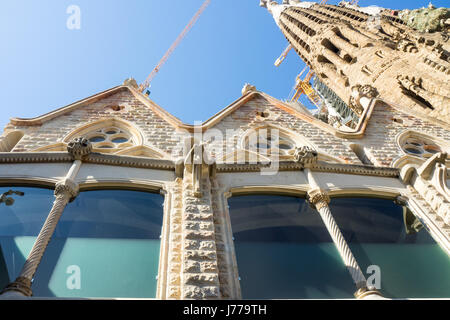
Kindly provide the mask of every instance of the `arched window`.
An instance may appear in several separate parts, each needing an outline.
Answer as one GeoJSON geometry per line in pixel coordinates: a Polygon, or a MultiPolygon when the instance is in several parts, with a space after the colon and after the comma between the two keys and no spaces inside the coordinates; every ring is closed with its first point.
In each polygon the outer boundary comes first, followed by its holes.
{"type": "Polygon", "coordinates": [[[282,128],[268,126],[249,130],[242,136],[241,143],[242,149],[257,153],[266,156],[275,155],[281,159],[289,159],[293,157],[296,147],[298,147],[306,145],[315,149],[307,140],[282,128]]]}
{"type": "MultiPolygon", "coordinates": [[[[71,203],[65,209],[33,279],[32,289],[34,297],[154,298],[156,293],[163,211],[163,197],[159,194],[129,190],[96,190],[83,192],[71,203]]],[[[54,200],[53,190],[47,189],[23,187],[0,187],[0,286],[3,288],[18,277],[34,243],[50,211],[54,200]]]]}
{"type": "Polygon", "coordinates": [[[117,153],[130,148],[143,145],[143,138],[141,133],[133,126],[124,120],[116,118],[111,118],[113,119],[102,120],[94,122],[77,129],[69,134],[64,140],[65,144],[69,142],[74,138],[79,137],[83,137],[87,139],[92,143],[94,152],[109,153],[117,153]]]}
{"type": "Polygon", "coordinates": [[[154,298],[156,294],[163,212],[163,197],[158,194],[128,190],[96,190],[83,192],[71,203],[66,208],[63,213],[36,274],[32,287],[34,296],[41,297],[147,298],[154,298]]]}
{"type": "MultiPolygon", "coordinates": [[[[243,299],[314,298],[352,298],[356,288],[334,244],[317,211],[311,208],[303,199],[283,196],[267,195],[249,195],[229,198],[231,224],[234,238],[234,244],[243,299]]],[[[410,211],[390,200],[370,198],[332,198],[330,205],[331,211],[370,286],[375,286],[386,298],[450,298],[450,259],[410,211]]]]}
{"type": "Polygon", "coordinates": [[[398,139],[398,143],[401,148],[405,154],[411,155],[417,157],[428,158],[439,152],[450,152],[450,145],[448,142],[440,141],[437,139],[427,135],[412,131],[406,131],[400,135],[398,139]]]}
{"type": "Polygon", "coordinates": [[[405,208],[396,204],[392,200],[369,198],[332,198],[330,205],[331,211],[362,270],[366,275],[371,284],[376,284],[376,277],[379,277],[380,292],[387,298],[450,298],[450,258],[431,237],[425,228],[421,228],[420,221],[410,212],[405,208]]]}
{"type": "Polygon", "coordinates": [[[34,243],[52,207],[54,198],[53,194],[53,190],[43,188],[16,186],[8,186],[6,187],[0,187],[0,285],[1,289],[13,281],[18,277],[34,243]]]}
{"type": "Polygon", "coordinates": [[[314,211],[304,199],[286,196],[266,195],[249,195],[234,197],[228,199],[231,223],[234,239],[234,244],[242,294],[242,299],[276,299],[303,298],[307,299],[334,298],[352,298],[355,288],[352,280],[318,213],[314,211]]]}

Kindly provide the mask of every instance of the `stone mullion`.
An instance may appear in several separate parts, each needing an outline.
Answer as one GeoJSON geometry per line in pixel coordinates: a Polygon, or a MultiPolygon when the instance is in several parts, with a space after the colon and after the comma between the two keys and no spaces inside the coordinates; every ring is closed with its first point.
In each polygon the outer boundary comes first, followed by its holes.
{"type": "Polygon", "coordinates": [[[215,235],[219,276],[221,299],[230,299],[232,294],[230,286],[231,286],[229,275],[231,264],[229,260],[229,253],[227,249],[229,246],[227,243],[225,232],[225,211],[222,194],[218,181],[215,179],[211,179],[212,189],[213,209],[214,213],[215,235]]]}
{"type": "Polygon", "coordinates": [[[319,213],[333,241],[353,280],[358,290],[366,286],[366,280],[358,264],[332,215],[328,203],[331,201],[328,195],[320,190],[313,190],[308,193],[308,199],[310,203],[314,205],[316,209],[319,213]]]}
{"type": "Polygon", "coordinates": [[[382,296],[375,290],[367,288],[367,281],[353,254],[341,232],[339,227],[334,218],[329,207],[330,198],[327,193],[321,189],[312,172],[311,168],[317,161],[317,154],[307,148],[299,150],[298,155],[296,152],[296,159],[305,166],[304,171],[311,189],[310,189],[307,194],[308,201],[314,206],[319,213],[340,255],[350,274],[357,289],[354,296],[359,299],[377,297],[382,296]]]}
{"type": "MultiPolygon", "coordinates": [[[[209,176],[203,177],[200,182],[200,193],[194,187],[191,174],[186,170],[184,175],[183,188],[182,245],[182,250],[181,299],[221,299],[215,234],[214,217],[212,206],[211,193],[211,187],[209,176]]],[[[193,165],[190,170],[194,170],[193,165]]]]}
{"type": "Polygon", "coordinates": [[[170,230],[168,254],[168,283],[166,293],[166,297],[169,299],[180,299],[181,295],[181,262],[182,252],[181,253],[182,242],[182,179],[177,179],[174,184],[173,188],[170,189],[172,204],[171,202],[170,221],[170,230]]]}
{"type": "Polygon", "coordinates": [[[59,220],[66,206],[72,197],[74,197],[78,191],[78,186],[72,182],[70,184],[66,182],[57,185],[55,191],[55,199],[51,210],[35,242],[18,278],[6,287],[5,292],[10,291],[16,291],[21,293],[26,296],[32,296],[31,284],[34,276],[40,263],[53,234],[59,220]]]}
{"type": "Polygon", "coordinates": [[[46,220],[43,225],[18,278],[14,282],[9,284],[3,291],[2,294],[12,294],[12,292],[20,294],[24,296],[32,296],[32,281],[55,230],[61,216],[67,204],[78,195],[79,189],[78,185],[74,180],[79,171],[82,163],[81,158],[89,154],[92,149],[92,145],[86,139],[80,138],[68,144],[68,151],[75,159],[65,179],[57,183],[54,190],[55,199],[52,207],[46,220]]]}

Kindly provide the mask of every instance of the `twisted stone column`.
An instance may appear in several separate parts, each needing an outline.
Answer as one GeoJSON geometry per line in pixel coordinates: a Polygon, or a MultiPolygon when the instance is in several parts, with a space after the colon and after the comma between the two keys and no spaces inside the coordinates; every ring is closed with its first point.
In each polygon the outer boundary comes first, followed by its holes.
{"type": "Polygon", "coordinates": [[[61,216],[67,204],[75,198],[79,192],[78,184],[74,180],[82,164],[81,159],[92,151],[92,146],[86,139],[78,138],[68,144],[68,152],[74,157],[74,161],[65,179],[57,183],[54,190],[55,199],[51,210],[35,242],[18,278],[7,286],[2,293],[2,297],[4,295],[13,297],[22,296],[28,297],[32,296],[32,291],[31,287],[33,278],[35,274],[58,223],[61,216]]]}
{"type": "Polygon", "coordinates": [[[328,205],[330,201],[329,197],[326,193],[319,189],[314,189],[308,192],[308,200],[318,211],[331,237],[355,284],[357,288],[357,292],[355,293],[355,297],[360,299],[370,295],[380,295],[377,291],[367,288],[367,281],[363,273],[351,251],[338,226],[331,213],[331,211],[328,205]]]}
{"type": "Polygon", "coordinates": [[[78,193],[78,185],[71,180],[67,179],[57,184],[54,192],[55,198],[52,208],[35,242],[18,278],[4,289],[4,292],[13,291],[19,292],[25,296],[32,296],[31,284],[34,276],[41,261],[46,249],[64,209],[70,200],[76,197],[78,193]]]}

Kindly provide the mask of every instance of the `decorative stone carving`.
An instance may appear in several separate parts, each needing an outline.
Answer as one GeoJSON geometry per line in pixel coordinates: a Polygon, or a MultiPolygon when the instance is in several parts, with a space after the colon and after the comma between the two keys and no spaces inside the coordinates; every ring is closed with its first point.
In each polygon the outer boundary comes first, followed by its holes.
{"type": "Polygon", "coordinates": [[[417,53],[419,51],[415,44],[411,41],[407,39],[401,39],[397,42],[396,47],[396,49],[403,52],[417,53]]]}
{"type": "Polygon", "coordinates": [[[88,155],[92,152],[92,144],[87,139],[81,137],[77,138],[76,138],[68,144],[67,149],[68,151],[72,156],[75,160],[82,160],[82,158],[88,155]]]}
{"type": "Polygon", "coordinates": [[[311,204],[318,210],[326,206],[330,203],[330,198],[327,193],[320,189],[316,189],[309,191],[307,194],[307,199],[310,204],[311,204]]]}
{"type": "Polygon", "coordinates": [[[313,165],[318,162],[317,161],[318,157],[318,153],[314,150],[307,146],[303,146],[295,149],[294,158],[296,162],[301,163],[304,167],[308,167],[313,165]]]}
{"type": "Polygon", "coordinates": [[[426,202],[428,205],[446,225],[450,225],[450,191],[446,183],[447,175],[445,162],[447,158],[447,153],[438,153],[429,159],[418,168],[411,165],[406,165],[401,172],[401,177],[404,183],[411,186],[426,202]]]}
{"type": "Polygon", "coordinates": [[[126,86],[132,87],[137,89],[138,87],[138,85],[135,79],[133,78],[129,78],[124,81],[123,85],[126,86]]]}
{"type": "Polygon", "coordinates": [[[378,96],[378,92],[377,89],[370,85],[366,84],[367,85],[357,85],[352,87],[351,90],[352,93],[350,98],[349,107],[359,116],[360,116],[364,113],[364,108],[361,104],[360,99],[364,97],[370,99],[376,98],[378,96]]]}
{"type": "Polygon", "coordinates": [[[248,84],[245,84],[242,90],[242,95],[245,95],[250,92],[255,92],[257,91],[256,87],[247,83],[248,84]]]}
{"type": "Polygon", "coordinates": [[[69,195],[70,202],[71,201],[72,201],[78,196],[79,192],[79,188],[78,184],[74,181],[70,179],[67,178],[62,181],[61,181],[56,184],[54,194],[56,197],[60,195],[69,195]]]}
{"type": "MultiPolygon", "coordinates": [[[[363,114],[368,103],[367,98],[360,102],[359,90],[355,92],[348,89],[359,82],[367,83],[376,88],[381,98],[394,104],[404,112],[421,114],[434,121],[450,123],[449,101],[448,99],[449,83],[447,79],[450,68],[449,61],[448,35],[419,32],[403,24],[399,17],[385,9],[353,6],[347,8],[341,4],[337,6],[298,2],[290,0],[288,6],[262,0],[263,5],[270,12],[290,44],[309,67],[322,80],[359,116],[363,114]],[[423,98],[431,104],[430,108],[424,108],[421,99],[413,99],[399,87],[396,77],[397,71],[414,74],[430,82],[423,88],[428,92],[439,96],[432,99],[423,98]],[[437,63],[418,67],[420,62],[428,58],[437,63]],[[358,15],[357,10],[371,14],[358,15]],[[435,69],[440,71],[437,75],[435,69]]],[[[424,31],[449,28],[449,9],[425,9],[419,14],[415,13],[414,24],[418,23],[424,31]]],[[[378,98],[378,93],[372,96],[378,98]]]]}

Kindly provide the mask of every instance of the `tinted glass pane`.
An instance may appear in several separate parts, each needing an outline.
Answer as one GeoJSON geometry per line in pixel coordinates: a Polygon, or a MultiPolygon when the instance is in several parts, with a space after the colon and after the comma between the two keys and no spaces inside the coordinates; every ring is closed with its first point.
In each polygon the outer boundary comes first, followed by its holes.
{"type": "Polygon", "coordinates": [[[234,243],[240,279],[243,299],[320,298],[351,298],[356,290],[351,278],[317,212],[312,210],[304,199],[281,196],[256,195],[252,196],[233,197],[228,200],[233,233],[235,239],[234,243]]]}
{"type": "Polygon", "coordinates": [[[35,296],[56,297],[89,297],[150,298],[155,297],[158,270],[160,246],[160,238],[163,214],[163,199],[161,195],[144,192],[116,190],[81,192],[74,202],[69,204],[64,212],[35,277],[33,288],[35,296]]]}
{"type": "Polygon", "coordinates": [[[407,234],[403,218],[403,208],[397,205],[393,201],[380,199],[353,198],[355,199],[332,199],[330,206],[333,214],[362,269],[366,271],[368,266],[375,265],[380,266],[381,276],[381,291],[386,297],[397,298],[427,298],[450,297],[450,258],[431,237],[425,229],[415,234],[407,234]]]}
{"type": "Polygon", "coordinates": [[[0,187],[0,195],[3,195],[3,200],[0,204],[0,287],[3,288],[10,282],[15,280],[19,275],[24,263],[47,216],[51,209],[54,199],[53,190],[27,187],[0,187]]]}

